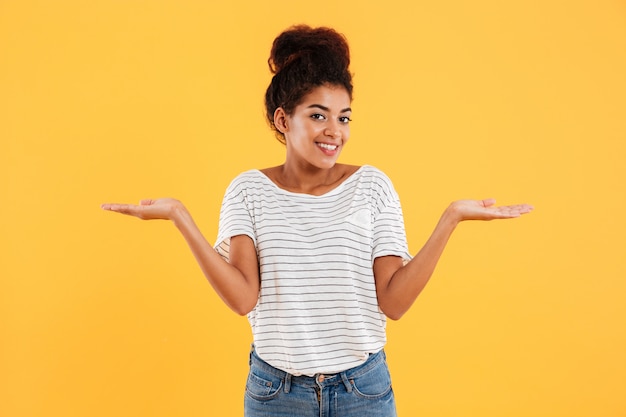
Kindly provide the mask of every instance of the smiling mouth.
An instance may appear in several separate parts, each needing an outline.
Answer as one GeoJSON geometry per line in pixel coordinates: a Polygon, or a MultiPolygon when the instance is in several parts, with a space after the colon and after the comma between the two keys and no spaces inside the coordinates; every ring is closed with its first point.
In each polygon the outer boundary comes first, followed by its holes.
{"type": "Polygon", "coordinates": [[[326,150],[333,151],[337,149],[338,147],[338,145],[333,145],[322,143],[316,142],[316,145],[321,148],[326,150]]]}

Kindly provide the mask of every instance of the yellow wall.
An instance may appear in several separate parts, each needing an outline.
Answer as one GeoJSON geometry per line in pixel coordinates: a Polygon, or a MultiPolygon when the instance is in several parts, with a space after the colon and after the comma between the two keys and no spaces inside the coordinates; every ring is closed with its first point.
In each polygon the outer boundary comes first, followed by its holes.
{"type": "Polygon", "coordinates": [[[262,97],[270,76],[265,64],[273,36],[294,22],[334,26],[351,41],[356,86],[351,141],[341,161],[375,165],[390,174],[402,199],[411,251],[418,251],[447,203],[453,199],[495,197],[502,203],[530,202],[536,212],[515,221],[465,224],[458,228],[430,285],[404,319],[389,324],[388,352],[400,416],[615,417],[626,415],[626,215],[626,4],[622,1],[385,1],[301,2],[120,0],[58,1],[1,0],[0,11],[0,416],[241,416],[250,334],[246,320],[230,312],[210,289],[171,223],[145,222],[100,211],[100,202],[135,202],[142,198],[176,196],[186,203],[211,242],[215,237],[221,196],[229,181],[240,171],[282,163],[283,150],[264,124],[262,97]]]}

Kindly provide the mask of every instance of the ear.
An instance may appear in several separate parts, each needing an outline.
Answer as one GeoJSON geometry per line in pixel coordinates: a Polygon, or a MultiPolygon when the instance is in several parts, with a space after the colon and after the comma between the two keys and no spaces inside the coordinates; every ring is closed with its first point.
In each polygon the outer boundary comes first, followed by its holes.
{"type": "Polygon", "coordinates": [[[287,115],[283,108],[279,107],[275,110],[274,115],[274,124],[279,132],[283,133],[283,134],[288,131],[287,115]]]}

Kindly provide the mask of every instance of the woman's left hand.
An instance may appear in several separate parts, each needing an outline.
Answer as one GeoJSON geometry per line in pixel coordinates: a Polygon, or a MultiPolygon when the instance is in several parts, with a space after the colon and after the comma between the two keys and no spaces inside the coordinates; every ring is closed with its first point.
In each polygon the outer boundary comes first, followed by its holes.
{"type": "Polygon", "coordinates": [[[485,199],[483,200],[461,200],[453,202],[448,209],[452,212],[459,222],[467,220],[488,220],[516,218],[533,210],[533,206],[527,204],[523,204],[500,206],[494,206],[496,199],[485,199]]]}

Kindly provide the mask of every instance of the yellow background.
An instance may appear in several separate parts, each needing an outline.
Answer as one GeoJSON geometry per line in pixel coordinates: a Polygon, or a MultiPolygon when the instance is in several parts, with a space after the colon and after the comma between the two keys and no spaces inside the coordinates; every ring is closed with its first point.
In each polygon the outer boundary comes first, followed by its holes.
{"type": "Polygon", "coordinates": [[[241,416],[250,334],[246,319],[229,311],[213,293],[174,227],[166,222],[144,222],[99,210],[102,202],[135,202],[142,198],[173,196],[184,201],[211,242],[215,238],[220,204],[225,187],[238,172],[282,163],[285,152],[264,123],[262,98],[270,77],[266,62],[273,37],[293,23],[332,26],[346,34],[352,47],[355,93],[352,138],[341,160],[347,163],[376,165],[391,177],[401,197],[411,251],[419,250],[446,205],[454,199],[496,197],[500,203],[530,202],[536,212],[515,221],[463,224],[457,229],[431,283],[406,317],[389,324],[388,354],[400,416],[626,417],[626,4],[622,1],[531,1],[371,2],[352,0],[338,2],[144,1],[132,0],[60,1],[0,0],[0,416],[241,416]]]}

